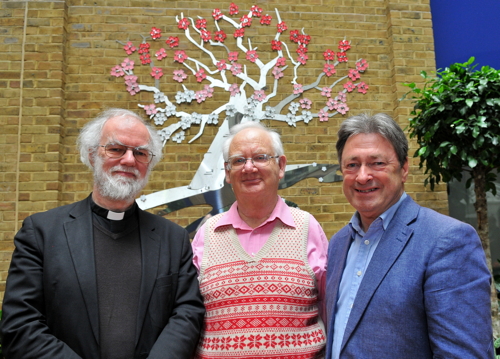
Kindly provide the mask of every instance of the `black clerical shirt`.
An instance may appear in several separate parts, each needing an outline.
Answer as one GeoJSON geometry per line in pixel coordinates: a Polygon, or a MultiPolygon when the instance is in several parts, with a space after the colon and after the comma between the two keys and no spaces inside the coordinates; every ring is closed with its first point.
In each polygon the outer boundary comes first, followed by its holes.
{"type": "Polygon", "coordinates": [[[119,220],[108,219],[108,217],[114,218],[122,216],[113,212],[109,217],[109,211],[99,206],[92,201],[94,245],[99,314],[99,344],[102,358],[109,359],[132,359],[136,340],[137,318],[141,280],[141,252],[137,205],[135,204],[123,214],[123,219],[119,220]]]}

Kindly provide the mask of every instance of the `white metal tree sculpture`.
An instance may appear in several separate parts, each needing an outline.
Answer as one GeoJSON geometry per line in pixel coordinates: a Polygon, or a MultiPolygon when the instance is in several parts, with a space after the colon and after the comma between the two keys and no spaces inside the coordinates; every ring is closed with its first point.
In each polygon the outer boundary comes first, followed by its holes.
{"type": "MultiPolygon", "coordinates": [[[[138,202],[142,208],[151,208],[173,202],[184,201],[193,195],[221,189],[224,185],[224,170],[221,149],[222,140],[228,133],[230,126],[238,122],[272,120],[285,122],[290,126],[296,126],[297,122],[308,123],[315,118],[326,122],[330,117],[348,112],[347,97],[353,90],[365,94],[369,86],[360,80],[361,75],[369,66],[365,59],[357,59],[353,68],[343,67],[345,75],[333,78],[342,64],[347,64],[348,60],[346,53],[351,47],[350,42],[344,39],[339,41],[337,52],[327,48],[323,53],[324,61],[323,68],[311,82],[306,84],[297,82],[300,68],[308,63],[308,46],[312,38],[302,30],[290,30],[288,37],[289,42],[282,40],[288,28],[276,8],[276,33],[268,44],[275,55],[267,54],[265,63],[249,37],[245,42],[245,31],[257,20],[263,26],[270,26],[273,21],[272,16],[263,14],[262,9],[255,5],[240,18],[237,4],[231,3],[227,16],[219,8],[212,11],[213,26],[209,28],[207,20],[201,17],[194,19],[176,15],[177,25],[189,43],[202,57],[192,58],[183,50],[175,50],[180,44],[179,37],[169,36],[165,42],[174,52],[173,58],[181,67],[173,71],[173,79],[181,83],[183,90],[173,94],[167,94],[161,90],[162,84],[161,80],[165,75],[162,68],[155,64],[151,56],[152,44],[158,44],[162,36],[160,28],[153,27],[149,36],[142,36],[142,41],[137,48],[131,41],[120,42],[128,55],[138,53],[141,64],[150,66],[155,86],[139,84],[138,78],[134,73],[135,62],[128,57],[111,70],[111,75],[123,78],[128,92],[133,95],[143,91],[152,93],[151,103],[138,105],[155,124],[164,127],[158,131],[165,144],[168,140],[179,143],[185,140],[186,130],[194,125],[199,126],[199,130],[189,142],[193,142],[202,135],[206,125],[216,125],[223,120],[208,152],[189,186],[157,192],[141,198],[138,202]],[[214,91],[227,92],[227,102],[207,113],[197,113],[193,107],[209,99],[214,95],[214,91]],[[312,101],[305,96],[313,91],[320,93],[324,103],[316,113],[312,109],[312,101]],[[203,86],[196,91],[185,84],[189,73],[203,86]],[[280,83],[286,70],[291,73],[291,84],[280,83]],[[256,67],[258,75],[252,78],[256,71],[248,69],[246,63],[256,67]],[[216,53],[226,54],[224,58],[217,57],[216,53]],[[230,47],[228,39],[234,39],[230,47]]],[[[166,49],[161,46],[154,54],[158,64],[168,56],[166,49]]],[[[287,166],[287,171],[311,165],[287,166]]],[[[303,176],[312,176],[309,171],[303,176]]],[[[330,172],[323,167],[323,172],[330,172]]]]}

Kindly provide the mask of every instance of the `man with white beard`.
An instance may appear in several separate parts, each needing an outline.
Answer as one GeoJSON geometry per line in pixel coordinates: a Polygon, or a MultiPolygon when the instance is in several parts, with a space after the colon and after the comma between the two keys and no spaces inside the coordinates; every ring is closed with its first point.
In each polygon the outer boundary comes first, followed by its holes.
{"type": "Polygon", "coordinates": [[[162,145],[158,134],[142,119],[130,110],[109,109],[82,128],[78,141],[82,161],[94,171],[93,193],[85,200],[33,215],[25,219],[23,226],[14,239],[16,247],[12,259],[6,286],[1,327],[3,338],[2,350],[6,358],[64,358],[113,359],[158,358],[190,358],[197,343],[204,313],[204,307],[199,293],[196,268],[192,265],[192,254],[187,232],[177,225],[165,219],[140,210],[134,200],[147,183],[150,171],[161,159],[162,145]]]}

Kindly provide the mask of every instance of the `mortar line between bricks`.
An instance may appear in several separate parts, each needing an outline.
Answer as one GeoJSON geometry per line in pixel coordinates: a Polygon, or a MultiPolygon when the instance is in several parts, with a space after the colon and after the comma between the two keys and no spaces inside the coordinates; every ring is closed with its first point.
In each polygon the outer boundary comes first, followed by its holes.
{"type": "Polygon", "coordinates": [[[26,40],[27,23],[28,11],[28,7],[29,3],[27,0],[25,7],[24,21],[23,28],[23,36],[21,54],[20,88],[19,111],[18,127],[17,156],[16,175],[15,218],[15,234],[18,230],[19,212],[19,198],[20,176],[21,139],[22,125],[23,103],[23,93],[24,85],[23,87],[24,75],[25,52],[26,40]]]}

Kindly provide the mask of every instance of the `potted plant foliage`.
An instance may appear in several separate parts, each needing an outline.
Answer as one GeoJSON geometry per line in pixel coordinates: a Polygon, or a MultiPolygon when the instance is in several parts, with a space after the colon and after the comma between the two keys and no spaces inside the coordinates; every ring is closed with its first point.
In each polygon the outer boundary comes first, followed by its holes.
{"type": "MultiPolygon", "coordinates": [[[[487,198],[485,194],[489,191],[496,196],[495,182],[500,166],[500,71],[487,66],[476,69],[477,65],[473,65],[475,58],[471,57],[467,62],[454,64],[441,71],[437,71],[435,76],[428,76],[426,72],[420,72],[425,81],[421,89],[414,83],[404,83],[411,89],[403,98],[409,96],[415,103],[409,126],[410,138],[416,139],[418,147],[414,157],[420,157],[420,168],[425,167],[425,185],[430,184],[431,191],[440,181],[447,182],[453,179],[461,180],[464,172],[469,172],[470,178],[466,183],[467,189],[473,182],[475,195],[475,209],[477,217],[477,230],[482,242],[490,270],[492,269],[488,228],[487,198]]],[[[499,337],[497,290],[492,285],[492,315],[495,339],[499,337]]]]}

